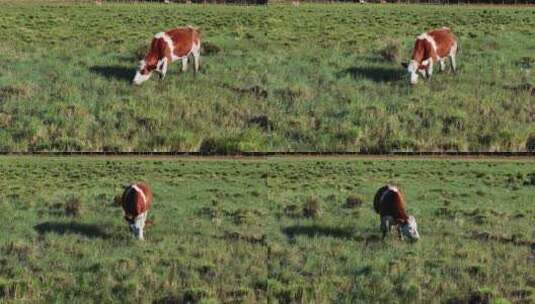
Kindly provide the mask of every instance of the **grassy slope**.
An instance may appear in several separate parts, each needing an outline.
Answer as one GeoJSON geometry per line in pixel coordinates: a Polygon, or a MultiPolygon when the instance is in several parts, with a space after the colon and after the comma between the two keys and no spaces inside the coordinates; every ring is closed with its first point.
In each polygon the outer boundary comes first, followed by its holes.
{"type": "Polygon", "coordinates": [[[297,302],[380,303],[422,303],[466,300],[488,295],[521,303],[535,301],[535,275],[533,271],[534,213],[533,189],[535,181],[533,162],[340,160],[261,160],[253,161],[125,160],[45,158],[4,158],[0,159],[0,220],[3,232],[0,236],[0,301],[24,300],[46,302],[149,302],[155,300],[203,300],[210,303],[230,301],[286,303],[297,302]],[[392,237],[385,242],[379,241],[378,220],[370,205],[374,191],[386,182],[396,182],[405,190],[411,212],[418,219],[422,240],[415,244],[403,243],[392,237]],[[150,181],[155,191],[155,204],[150,216],[156,223],[146,231],[146,242],[137,242],[129,235],[120,210],[111,202],[124,183],[141,179],[150,181]],[[318,197],[322,205],[322,216],[315,220],[299,217],[301,206],[311,196],[318,197]],[[80,216],[66,216],[64,209],[69,198],[80,199],[80,216]],[[344,208],[345,198],[351,194],[363,197],[366,204],[356,209],[344,208]]]}
{"type": "Polygon", "coordinates": [[[524,149],[528,135],[535,133],[535,99],[526,92],[517,94],[506,88],[534,79],[521,71],[521,61],[533,64],[535,12],[532,8],[499,8],[477,7],[320,5],[252,7],[163,5],[20,5],[2,4],[0,23],[0,51],[4,58],[0,63],[0,150],[120,150],[197,151],[202,144],[223,151],[350,150],[433,149],[508,150],[524,149]],[[185,24],[201,26],[205,40],[220,47],[222,52],[204,55],[204,71],[195,79],[191,73],[181,75],[179,65],[172,65],[168,79],[162,82],[154,79],[140,87],[133,87],[129,84],[138,60],[137,56],[154,33],[173,26],[185,24]],[[407,58],[415,36],[425,30],[444,25],[450,26],[461,37],[460,75],[438,75],[432,83],[423,83],[414,89],[409,88],[399,64],[386,62],[379,57],[378,51],[388,39],[399,39],[403,57],[407,58]]]}

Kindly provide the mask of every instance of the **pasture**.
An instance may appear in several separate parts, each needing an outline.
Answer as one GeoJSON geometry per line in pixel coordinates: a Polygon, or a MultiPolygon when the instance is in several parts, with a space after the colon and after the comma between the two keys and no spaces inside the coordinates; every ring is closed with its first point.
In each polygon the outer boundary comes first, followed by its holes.
{"type": "Polygon", "coordinates": [[[535,173],[533,160],[502,161],[484,160],[469,161],[368,159],[278,158],[239,160],[76,158],[30,157],[0,157],[0,223],[0,302],[109,303],[339,303],[533,303],[535,299],[535,254],[534,207],[535,173]],[[409,212],[417,218],[422,239],[414,244],[403,242],[390,235],[384,243],[380,238],[378,216],[372,211],[372,200],[376,189],[388,182],[397,183],[406,194],[409,212]],[[134,240],[122,218],[122,209],[114,204],[114,196],[121,193],[123,185],[136,180],[147,180],[155,191],[154,206],[148,217],[155,223],[147,228],[144,242],[134,240]]]}
{"type": "Polygon", "coordinates": [[[143,4],[54,4],[27,1],[0,4],[0,151],[196,151],[226,153],[241,151],[369,151],[489,150],[494,151],[525,150],[529,142],[535,142],[535,88],[533,84],[535,8],[461,6],[459,7],[387,5],[330,5],[308,4],[297,7],[278,5],[257,7],[143,4]],[[135,70],[154,33],[185,24],[200,26],[205,44],[202,56],[202,72],[195,78],[192,73],[181,73],[179,63],[172,64],[164,82],[155,77],[138,88],[131,85],[135,70]],[[432,81],[410,87],[399,61],[409,58],[414,38],[425,30],[448,25],[460,37],[459,74],[437,73],[432,81]]]}

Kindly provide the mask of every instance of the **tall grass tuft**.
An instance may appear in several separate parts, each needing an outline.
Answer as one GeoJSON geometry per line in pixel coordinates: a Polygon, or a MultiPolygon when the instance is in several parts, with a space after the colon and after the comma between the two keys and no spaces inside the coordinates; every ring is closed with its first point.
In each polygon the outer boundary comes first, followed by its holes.
{"type": "Polygon", "coordinates": [[[364,201],[359,195],[353,194],[347,197],[345,205],[348,208],[356,208],[362,206],[364,203],[364,201]]]}
{"type": "Polygon", "coordinates": [[[303,208],[303,214],[305,217],[314,218],[318,218],[321,216],[322,212],[321,202],[319,198],[314,196],[313,197],[309,197],[305,202],[303,208]]]}
{"type": "Polygon", "coordinates": [[[82,201],[80,197],[75,197],[73,196],[68,199],[65,204],[65,214],[69,216],[78,217],[82,215],[84,210],[82,201]]]}
{"type": "Polygon", "coordinates": [[[399,39],[395,39],[389,38],[390,39],[386,39],[384,47],[380,49],[378,53],[381,57],[381,58],[390,63],[400,64],[401,60],[401,43],[399,39]]]}

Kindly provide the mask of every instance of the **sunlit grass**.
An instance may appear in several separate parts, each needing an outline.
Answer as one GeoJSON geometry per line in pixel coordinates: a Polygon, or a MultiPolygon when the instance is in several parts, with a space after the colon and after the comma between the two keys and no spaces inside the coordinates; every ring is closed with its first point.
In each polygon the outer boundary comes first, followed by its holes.
{"type": "Polygon", "coordinates": [[[0,161],[0,220],[3,232],[0,236],[0,301],[13,302],[182,302],[313,303],[399,302],[412,303],[465,303],[477,297],[523,303],[534,302],[533,243],[535,173],[532,161],[504,162],[482,161],[421,161],[289,159],[239,160],[193,160],[52,158],[2,157],[0,161]],[[422,239],[415,244],[401,242],[393,235],[381,242],[378,216],[373,212],[372,199],[376,189],[388,182],[395,182],[406,193],[409,213],[417,218],[422,239]],[[154,224],[147,229],[145,242],[136,241],[130,233],[114,200],[125,184],[137,180],[149,181],[154,191],[154,206],[149,215],[154,224]],[[362,204],[348,204],[358,198],[362,204]]]}
{"type": "Polygon", "coordinates": [[[104,151],[197,151],[205,149],[222,153],[241,151],[308,151],[473,150],[524,150],[529,136],[535,134],[535,101],[528,85],[534,83],[532,69],[535,44],[531,30],[535,25],[535,10],[531,8],[449,7],[387,5],[303,5],[299,7],[276,5],[262,7],[141,4],[75,5],[44,4],[3,4],[0,22],[0,51],[3,55],[0,67],[0,151],[79,150],[104,151]],[[191,72],[181,73],[179,64],[173,64],[165,81],[154,78],[140,87],[130,85],[139,57],[155,32],[186,24],[200,26],[204,40],[214,46],[203,55],[203,71],[195,78],[191,72]],[[459,74],[436,73],[434,79],[411,88],[398,60],[383,60],[382,49],[394,40],[399,48],[401,60],[407,60],[415,37],[423,31],[447,25],[460,37],[459,74]]]}

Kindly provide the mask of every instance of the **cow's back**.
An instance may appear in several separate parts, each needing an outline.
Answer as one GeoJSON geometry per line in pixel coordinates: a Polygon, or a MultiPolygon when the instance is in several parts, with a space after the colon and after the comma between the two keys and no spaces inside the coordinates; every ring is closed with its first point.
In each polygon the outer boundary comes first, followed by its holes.
{"type": "Polygon", "coordinates": [[[374,198],[374,210],[382,216],[390,216],[397,220],[406,220],[408,217],[405,211],[405,204],[402,196],[399,190],[392,190],[396,188],[387,185],[380,188],[377,192],[374,198]]]}
{"type": "Polygon", "coordinates": [[[437,53],[439,57],[443,58],[448,56],[452,47],[457,43],[457,39],[451,32],[448,28],[440,28],[442,29],[435,30],[428,32],[428,35],[432,37],[435,41],[437,49],[437,53]]]}
{"type": "Polygon", "coordinates": [[[152,203],[153,195],[150,186],[147,184],[142,182],[135,184],[141,189],[142,189],[145,194],[146,198],[146,210],[150,209],[152,205],[152,203]]]}
{"type": "Polygon", "coordinates": [[[147,184],[143,183],[136,183],[131,185],[126,188],[123,194],[123,208],[126,214],[132,217],[135,217],[149,210],[152,204],[152,192],[147,184]],[[142,191],[143,195],[136,190],[136,187],[142,191]]]}
{"type": "Polygon", "coordinates": [[[388,186],[384,186],[380,188],[379,188],[375,195],[374,200],[374,209],[377,213],[381,214],[383,209],[383,205],[381,199],[383,195],[387,190],[388,192],[388,186]]]}
{"type": "Polygon", "coordinates": [[[174,44],[174,55],[178,57],[183,57],[188,55],[192,49],[193,44],[200,45],[200,35],[198,30],[189,26],[184,28],[177,28],[167,31],[166,34],[170,37],[174,44]]]}

